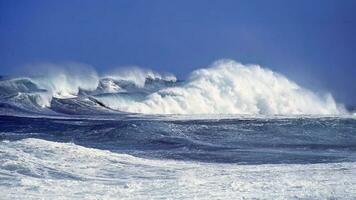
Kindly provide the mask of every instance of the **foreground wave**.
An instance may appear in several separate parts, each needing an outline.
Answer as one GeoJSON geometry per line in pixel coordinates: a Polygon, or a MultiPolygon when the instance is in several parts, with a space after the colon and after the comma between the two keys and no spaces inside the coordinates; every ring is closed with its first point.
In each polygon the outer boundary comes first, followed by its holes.
{"type": "Polygon", "coordinates": [[[0,85],[0,107],[7,112],[33,112],[51,114],[65,113],[76,114],[98,113],[125,112],[151,114],[238,114],[261,115],[333,115],[346,114],[345,110],[341,104],[337,104],[330,94],[320,95],[301,87],[282,75],[256,65],[244,65],[231,60],[216,61],[211,67],[192,72],[186,81],[179,81],[172,75],[163,75],[147,70],[134,69],[118,71],[109,75],[98,76],[96,72],[88,68],[79,71],[57,68],[51,70],[44,76],[11,79],[1,80],[0,85]]]}
{"type": "Polygon", "coordinates": [[[351,199],[356,196],[356,180],[354,175],[356,171],[356,163],[336,163],[305,165],[292,164],[266,165],[246,165],[216,164],[162,160],[145,159],[123,154],[83,147],[69,143],[59,143],[36,139],[26,139],[15,142],[2,141],[0,147],[2,154],[0,161],[0,192],[3,198],[12,199],[21,199],[56,198],[75,199],[82,198],[94,199],[98,198],[111,199],[145,199],[149,198],[158,199],[162,198],[183,199],[227,199],[233,196],[242,198],[285,199],[297,198],[318,199],[351,199]]]}

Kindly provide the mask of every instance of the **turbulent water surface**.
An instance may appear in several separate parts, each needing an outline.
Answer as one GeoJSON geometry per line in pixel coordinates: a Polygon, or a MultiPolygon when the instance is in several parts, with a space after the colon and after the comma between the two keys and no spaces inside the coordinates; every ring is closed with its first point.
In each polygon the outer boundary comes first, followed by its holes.
{"type": "Polygon", "coordinates": [[[219,61],[211,67],[193,72],[186,81],[178,81],[173,75],[163,75],[146,70],[134,69],[99,76],[94,71],[86,69],[76,73],[64,69],[51,71],[44,76],[37,76],[14,78],[1,78],[0,85],[0,199],[162,199],[300,199],[356,199],[356,118],[340,104],[336,103],[331,95],[315,93],[300,86],[281,75],[259,66],[247,66],[231,61],[219,61]]]}

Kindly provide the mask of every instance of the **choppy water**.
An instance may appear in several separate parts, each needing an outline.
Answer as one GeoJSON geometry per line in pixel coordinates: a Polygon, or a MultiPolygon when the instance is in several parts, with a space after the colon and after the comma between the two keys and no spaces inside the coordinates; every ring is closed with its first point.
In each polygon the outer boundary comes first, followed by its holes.
{"type": "Polygon", "coordinates": [[[356,197],[356,120],[352,118],[317,118],[313,117],[295,118],[256,118],[207,116],[198,118],[188,117],[160,117],[133,115],[123,115],[97,118],[29,117],[0,116],[0,192],[5,199],[71,198],[104,199],[171,199],[208,199],[245,198],[278,199],[292,198],[322,199],[329,198],[352,199],[356,197]]]}
{"type": "Polygon", "coordinates": [[[346,110],[342,104],[336,103],[331,95],[322,95],[301,87],[284,76],[256,65],[246,66],[230,60],[216,62],[211,68],[195,70],[186,81],[177,81],[175,77],[137,69],[104,76],[99,76],[94,70],[74,68],[77,72],[58,68],[38,77],[0,78],[0,199],[356,199],[356,115],[346,110]]]}

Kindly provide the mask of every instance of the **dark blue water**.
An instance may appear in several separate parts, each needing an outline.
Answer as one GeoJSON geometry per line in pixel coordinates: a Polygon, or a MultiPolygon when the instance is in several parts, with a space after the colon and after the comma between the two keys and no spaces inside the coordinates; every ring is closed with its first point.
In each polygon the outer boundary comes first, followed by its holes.
{"type": "Polygon", "coordinates": [[[205,162],[253,164],[300,163],[320,163],[356,161],[356,120],[351,118],[306,118],[234,119],[175,119],[160,117],[135,117],[126,115],[110,119],[46,118],[17,117],[13,116],[0,116],[0,140],[19,140],[27,138],[35,138],[58,142],[70,142],[82,146],[129,154],[146,158],[187,160],[193,160],[205,162]]]}

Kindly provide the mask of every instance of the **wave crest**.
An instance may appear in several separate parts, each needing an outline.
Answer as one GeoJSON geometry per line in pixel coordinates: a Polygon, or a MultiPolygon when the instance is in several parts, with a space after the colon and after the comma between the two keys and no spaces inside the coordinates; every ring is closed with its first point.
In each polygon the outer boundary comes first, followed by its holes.
{"type": "MultiPolygon", "coordinates": [[[[53,67],[42,76],[36,76],[28,78],[20,78],[0,81],[0,102],[12,103],[16,102],[16,106],[25,107],[18,104],[32,102],[43,108],[50,108],[53,98],[61,99],[74,98],[78,101],[91,101],[100,106],[126,112],[150,114],[237,114],[260,115],[303,115],[307,114],[328,115],[342,114],[347,113],[342,105],[337,104],[330,94],[320,95],[302,87],[282,75],[256,65],[246,65],[230,60],[219,60],[208,68],[193,71],[185,82],[177,81],[174,75],[162,75],[152,71],[135,68],[122,70],[100,77],[95,71],[90,68],[77,65],[63,68],[53,67]],[[25,95],[31,96],[31,101],[23,101],[25,95]]],[[[78,107],[82,103],[77,103],[78,107]]]]}
{"type": "Polygon", "coordinates": [[[152,114],[257,114],[268,115],[311,114],[338,114],[343,112],[343,108],[336,103],[331,95],[319,96],[310,91],[299,86],[282,75],[256,65],[244,65],[231,60],[222,60],[215,63],[209,68],[196,70],[190,76],[183,86],[167,88],[160,90],[149,95],[143,99],[134,99],[121,96],[117,96],[99,99],[107,106],[116,109],[129,112],[152,114]]]}

